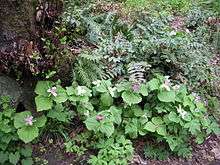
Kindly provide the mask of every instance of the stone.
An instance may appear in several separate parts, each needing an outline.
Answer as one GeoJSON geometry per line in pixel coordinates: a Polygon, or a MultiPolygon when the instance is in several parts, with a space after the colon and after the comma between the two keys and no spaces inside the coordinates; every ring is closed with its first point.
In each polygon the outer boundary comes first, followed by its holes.
{"type": "Polygon", "coordinates": [[[13,79],[9,77],[4,75],[0,75],[0,97],[3,96],[8,96],[12,99],[13,105],[16,108],[19,103],[21,102],[22,98],[22,91],[19,85],[16,80],[13,79]]]}

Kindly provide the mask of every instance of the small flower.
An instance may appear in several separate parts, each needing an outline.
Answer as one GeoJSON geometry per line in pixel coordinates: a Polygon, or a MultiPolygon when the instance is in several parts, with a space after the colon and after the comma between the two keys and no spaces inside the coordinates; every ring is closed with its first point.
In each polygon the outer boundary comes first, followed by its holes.
{"type": "Polygon", "coordinates": [[[186,111],[182,109],[181,105],[180,104],[178,108],[177,106],[177,111],[183,119],[186,117],[187,113],[186,111]]]}
{"type": "Polygon", "coordinates": [[[197,93],[193,92],[192,95],[194,96],[195,100],[194,100],[196,103],[201,102],[202,99],[201,98],[197,93]]]}
{"type": "Polygon", "coordinates": [[[86,93],[86,91],[82,86],[78,86],[77,89],[77,95],[82,95],[86,93]]]}
{"type": "Polygon", "coordinates": [[[197,112],[200,112],[200,109],[197,108],[193,111],[197,112]]]}
{"type": "Polygon", "coordinates": [[[176,34],[176,32],[175,31],[171,31],[169,35],[171,36],[175,36],[176,34]]]}
{"type": "Polygon", "coordinates": [[[101,85],[101,80],[95,80],[97,81],[93,81],[92,84],[96,85],[97,87],[101,85]]]}
{"type": "Polygon", "coordinates": [[[173,86],[174,91],[175,90],[178,90],[180,87],[180,85],[177,85],[173,86]]]}
{"type": "Polygon", "coordinates": [[[27,116],[24,120],[26,124],[27,125],[32,126],[33,124],[33,116],[27,116]]]}
{"type": "Polygon", "coordinates": [[[104,116],[102,115],[97,115],[96,118],[97,121],[100,121],[104,119],[104,116]]]}
{"type": "Polygon", "coordinates": [[[140,84],[139,83],[136,83],[132,84],[132,89],[134,92],[138,92],[140,88],[140,84]]]}
{"type": "Polygon", "coordinates": [[[164,88],[168,91],[170,91],[170,88],[171,84],[169,78],[169,76],[165,76],[165,78],[164,83],[160,86],[163,88],[164,88]]]}
{"type": "Polygon", "coordinates": [[[55,87],[53,87],[49,89],[46,91],[49,93],[51,93],[55,98],[58,94],[57,93],[57,88],[55,87]]]}
{"type": "Polygon", "coordinates": [[[118,89],[115,87],[111,88],[113,87],[108,87],[108,90],[111,96],[114,97],[115,93],[115,91],[118,89]]]}

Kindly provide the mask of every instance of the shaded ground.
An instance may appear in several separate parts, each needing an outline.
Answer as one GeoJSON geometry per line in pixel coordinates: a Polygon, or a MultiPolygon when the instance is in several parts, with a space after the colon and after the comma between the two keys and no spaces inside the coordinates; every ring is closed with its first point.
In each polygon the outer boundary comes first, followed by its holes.
{"type": "MultiPolygon", "coordinates": [[[[166,160],[162,161],[156,160],[147,160],[143,158],[143,147],[139,146],[137,146],[141,148],[136,148],[136,153],[130,165],[220,165],[220,136],[211,136],[201,145],[195,145],[193,148],[193,155],[192,159],[188,160],[183,159],[174,157],[170,157],[166,160]]],[[[34,146],[34,154],[35,164],[38,165],[46,164],[51,165],[86,165],[86,163],[90,155],[88,151],[85,155],[79,157],[77,156],[78,155],[65,153],[62,144],[63,143],[58,141],[56,145],[52,143],[48,142],[47,144],[38,144],[34,146]]]]}

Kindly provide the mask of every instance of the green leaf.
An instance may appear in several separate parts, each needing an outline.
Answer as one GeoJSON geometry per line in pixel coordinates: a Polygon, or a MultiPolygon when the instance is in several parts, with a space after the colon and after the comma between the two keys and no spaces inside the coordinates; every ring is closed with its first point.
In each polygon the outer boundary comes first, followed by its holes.
{"type": "Polygon", "coordinates": [[[158,95],[158,99],[162,102],[175,102],[175,92],[173,91],[161,91],[158,95]]]}
{"type": "Polygon", "coordinates": [[[197,120],[195,119],[189,122],[184,125],[184,128],[188,128],[190,132],[194,135],[195,135],[199,132],[201,131],[200,128],[200,122],[197,120]]]}
{"type": "Polygon", "coordinates": [[[8,160],[8,153],[6,152],[0,151],[0,164],[4,165],[3,164],[8,160]]]}
{"type": "Polygon", "coordinates": [[[37,109],[37,111],[41,111],[48,110],[52,108],[53,103],[52,99],[47,97],[41,96],[37,96],[36,98],[35,96],[35,101],[37,109]]]}
{"type": "Polygon", "coordinates": [[[173,122],[178,123],[180,122],[180,119],[176,113],[172,111],[172,112],[169,113],[168,118],[169,120],[173,122]]]}
{"type": "Polygon", "coordinates": [[[21,164],[24,165],[33,165],[34,163],[32,159],[33,158],[25,158],[27,159],[22,159],[21,164]]]}
{"type": "Polygon", "coordinates": [[[68,98],[66,91],[60,86],[57,86],[57,95],[55,98],[54,96],[52,97],[54,101],[58,103],[62,103],[66,101],[68,98]]]}
{"type": "Polygon", "coordinates": [[[75,90],[71,85],[70,87],[66,87],[66,91],[67,95],[72,96],[70,95],[75,95],[76,94],[75,90]]]}
{"type": "Polygon", "coordinates": [[[131,82],[130,82],[124,81],[126,82],[122,82],[118,84],[116,84],[117,91],[120,92],[127,90],[131,88],[131,82]]]}
{"type": "Polygon", "coordinates": [[[108,107],[112,105],[113,103],[113,99],[109,93],[104,93],[100,95],[102,96],[101,97],[100,100],[103,106],[108,107]]]}
{"type": "Polygon", "coordinates": [[[145,129],[151,132],[155,132],[156,128],[156,127],[150,120],[149,123],[148,121],[144,127],[144,129],[145,129]]]}
{"type": "Polygon", "coordinates": [[[85,122],[86,126],[88,130],[92,130],[97,131],[98,128],[100,124],[96,119],[95,117],[89,117],[91,118],[87,118],[85,122]]]}
{"type": "Polygon", "coordinates": [[[47,91],[51,86],[51,82],[49,81],[38,81],[38,82],[35,89],[35,93],[42,96],[46,96],[45,97],[49,96],[49,93],[47,91]]]}
{"type": "Polygon", "coordinates": [[[131,106],[133,104],[137,104],[141,102],[142,100],[142,98],[139,94],[130,92],[131,91],[124,91],[122,94],[123,101],[129,105],[131,106]]]}
{"type": "Polygon", "coordinates": [[[107,135],[107,137],[109,137],[113,134],[114,130],[114,126],[112,122],[110,121],[104,121],[101,126],[99,130],[103,133],[107,135]]]}
{"type": "Polygon", "coordinates": [[[14,125],[16,129],[26,126],[25,119],[26,117],[31,116],[31,112],[27,111],[25,111],[23,112],[17,113],[14,118],[14,125]]]}
{"type": "Polygon", "coordinates": [[[134,106],[131,106],[132,111],[133,111],[135,116],[138,117],[140,117],[144,115],[145,114],[143,110],[142,110],[140,106],[136,105],[132,105],[134,106]]]}
{"type": "Polygon", "coordinates": [[[147,84],[150,90],[151,91],[159,89],[160,85],[160,83],[158,79],[154,78],[147,83],[147,84]]]}
{"type": "Polygon", "coordinates": [[[31,157],[32,155],[32,150],[31,146],[25,146],[25,148],[23,148],[19,151],[21,151],[21,155],[23,155],[25,157],[31,157]]]}
{"type": "Polygon", "coordinates": [[[109,80],[105,80],[101,81],[101,84],[100,84],[95,87],[96,91],[101,92],[99,93],[104,93],[108,92],[108,87],[112,86],[111,85],[111,81],[109,80]]]}
{"type": "Polygon", "coordinates": [[[119,125],[121,123],[122,119],[121,118],[122,110],[121,109],[114,106],[111,106],[109,110],[111,112],[113,119],[114,123],[118,124],[119,125]]]}
{"type": "Polygon", "coordinates": [[[45,115],[40,116],[42,117],[38,117],[34,123],[34,126],[39,127],[43,127],[46,123],[47,119],[45,115]]]}
{"type": "Polygon", "coordinates": [[[39,133],[37,132],[39,131],[37,127],[33,127],[27,126],[28,127],[23,127],[17,131],[17,133],[20,139],[26,143],[28,143],[35,139],[37,136],[38,138],[39,133]]]}
{"type": "Polygon", "coordinates": [[[148,96],[148,86],[145,84],[141,84],[141,86],[139,92],[140,93],[144,96],[148,96]]]}
{"type": "Polygon", "coordinates": [[[153,116],[152,121],[155,125],[160,125],[164,123],[163,119],[160,117],[154,117],[153,116]]]}
{"type": "Polygon", "coordinates": [[[17,164],[20,158],[20,156],[19,152],[15,152],[14,154],[12,153],[9,154],[9,162],[15,165],[17,164]]]}
{"type": "Polygon", "coordinates": [[[159,135],[166,136],[167,132],[166,131],[166,126],[164,125],[160,125],[160,126],[156,128],[156,130],[159,135]]]}
{"type": "Polygon", "coordinates": [[[133,120],[128,120],[130,121],[126,124],[125,129],[125,134],[129,134],[132,138],[137,138],[138,134],[138,122],[136,118],[131,119],[133,120]]]}

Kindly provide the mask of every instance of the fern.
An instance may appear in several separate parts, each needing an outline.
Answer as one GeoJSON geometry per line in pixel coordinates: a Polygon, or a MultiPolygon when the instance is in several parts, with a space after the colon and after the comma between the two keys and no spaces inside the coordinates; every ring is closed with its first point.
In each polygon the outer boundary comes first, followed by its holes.
{"type": "Polygon", "coordinates": [[[74,80],[78,80],[78,81],[81,85],[85,85],[89,87],[91,86],[92,82],[98,79],[101,79],[101,76],[103,73],[102,69],[99,66],[99,64],[91,60],[89,60],[85,58],[78,58],[77,62],[76,63],[74,68],[73,69],[74,76],[74,80]]]}
{"type": "Polygon", "coordinates": [[[142,83],[146,81],[146,71],[149,70],[150,66],[151,67],[148,63],[144,62],[132,62],[128,65],[128,69],[127,69],[129,76],[129,81],[135,82],[139,82],[142,83]]]}

